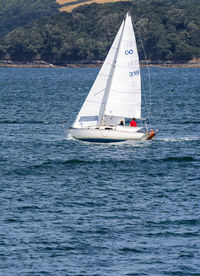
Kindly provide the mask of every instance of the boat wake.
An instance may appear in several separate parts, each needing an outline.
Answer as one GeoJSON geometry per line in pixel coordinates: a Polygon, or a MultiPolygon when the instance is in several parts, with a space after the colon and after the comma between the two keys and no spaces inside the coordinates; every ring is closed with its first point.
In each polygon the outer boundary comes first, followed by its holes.
{"type": "Polygon", "coordinates": [[[166,137],[164,138],[159,138],[155,139],[158,141],[171,142],[178,142],[193,141],[199,141],[200,139],[200,137],[166,137]]]}
{"type": "Polygon", "coordinates": [[[77,139],[75,139],[72,135],[68,134],[67,135],[65,139],[65,140],[69,140],[70,142],[70,140],[77,141],[77,139]]]}

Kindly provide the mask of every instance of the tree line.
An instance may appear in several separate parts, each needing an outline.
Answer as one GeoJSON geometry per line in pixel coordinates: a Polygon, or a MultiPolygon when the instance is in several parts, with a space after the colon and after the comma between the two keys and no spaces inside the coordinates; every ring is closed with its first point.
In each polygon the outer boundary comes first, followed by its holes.
{"type": "Polygon", "coordinates": [[[33,20],[42,18],[45,16],[50,16],[54,14],[58,10],[59,6],[56,2],[55,0],[2,0],[0,2],[0,37],[3,37],[11,31],[17,28],[25,25],[33,21],[33,20]]]}
{"type": "Polygon", "coordinates": [[[148,0],[138,1],[137,0],[130,2],[125,2],[109,3],[101,5],[95,3],[79,7],[71,13],[59,12],[51,5],[50,15],[41,16],[22,26],[14,29],[3,36],[0,40],[0,60],[9,59],[15,62],[33,62],[37,60],[41,60],[58,65],[64,65],[68,63],[75,63],[101,61],[103,60],[114,38],[123,18],[127,11],[131,12],[138,45],[140,58],[144,60],[143,45],[145,49],[147,58],[153,62],[186,62],[194,58],[200,58],[200,7],[197,0],[192,0],[188,1],[182,0],[148,0]]]}

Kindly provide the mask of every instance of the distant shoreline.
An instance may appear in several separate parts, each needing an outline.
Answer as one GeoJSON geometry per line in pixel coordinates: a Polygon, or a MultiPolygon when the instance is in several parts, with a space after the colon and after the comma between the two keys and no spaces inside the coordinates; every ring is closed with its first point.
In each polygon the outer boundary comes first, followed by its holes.
{"type": "MultiPolygon", "coordinates": [[[[61,65],[61,66],[48,63],[44,62],[40,62],[20,63],[16,63],[9,61],[10,62],[4,61],[6,62],[2,61],[1,63],[0,61],[0,68],[99,68],[104,63],[99,61],[98,62],[90,63],[70,63],[65,65],[61,65]]],[[[141,67],[151,67],[170,68],[200,68],[200,62],[198,61],[199,62],[177,63],[153,63],[149,62],[148,64],[145,62],[141,62],[141,67]]]]}

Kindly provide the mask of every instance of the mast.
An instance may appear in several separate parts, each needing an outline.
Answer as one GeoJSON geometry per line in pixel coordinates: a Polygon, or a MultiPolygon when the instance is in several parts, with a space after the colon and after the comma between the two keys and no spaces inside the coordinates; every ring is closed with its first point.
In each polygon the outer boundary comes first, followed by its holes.
{"type": "Polygon", "coordinates": [[[115,71],[117,58],[118,57],[121,41],[123,34],[125,24],[125,20],[124,19],[120,28],[122,28],[122,29],[117,46],[115,54],[113,61],[112,66],[111,78],[110,79],[108,83],[107,81],[107,88],[103,98],[102,104],[99,115],[99,120],[98,125],[104,125],[104,122],[105,112],[108,96],[109,96],[110,88],[112,84],[113,76],[115,71]]]}

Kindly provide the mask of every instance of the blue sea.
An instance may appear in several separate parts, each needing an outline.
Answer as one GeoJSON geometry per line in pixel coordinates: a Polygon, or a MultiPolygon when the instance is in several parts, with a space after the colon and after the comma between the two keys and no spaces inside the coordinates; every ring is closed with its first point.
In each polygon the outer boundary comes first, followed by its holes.
{"type": "Polygon", "coordinates": [[[103,144],[82,142],[66,139],[63,127],[69,127],[73,122],[99,70],[92,68],[35,68],[31,69],[13,68],[0,68],[0,244],[0,275],[38,276],[42,275],[63,276],[141,276],[174,275],[181,276],[200,275],[200,88],[200,69],[190,68],[150,68],[152,97],[151,102],[151,128],[159,130],[156,139],[150,141],[103,144]]]}

